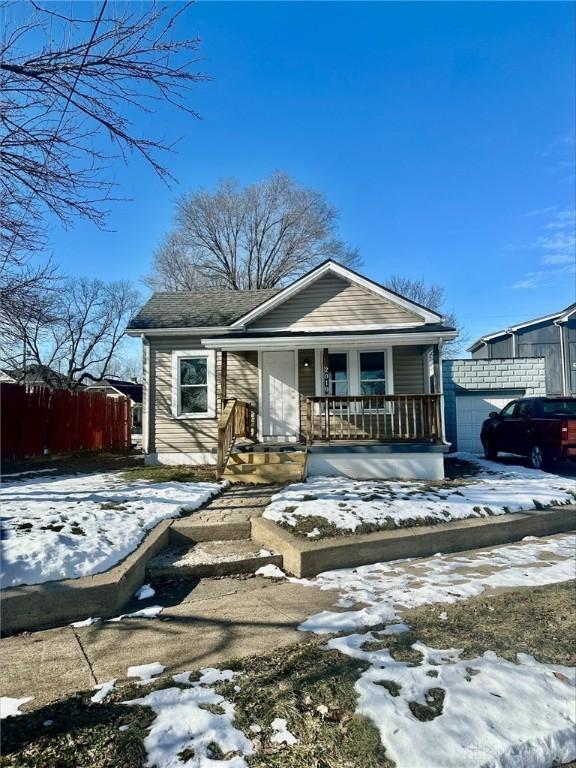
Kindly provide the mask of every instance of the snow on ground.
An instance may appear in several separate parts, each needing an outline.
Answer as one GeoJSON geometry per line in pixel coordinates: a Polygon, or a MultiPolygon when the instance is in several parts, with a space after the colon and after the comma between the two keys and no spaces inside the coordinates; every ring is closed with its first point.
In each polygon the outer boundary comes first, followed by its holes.
{"type": "MultiPolygon", "coordinates": [[[[359,633],[331,639],[327,646],[370,665],[356,683],[358,698],[357,712],[368,717],[379,730],[386,752],[399,768],[540,768],[566,763],[576,758],[576,669],[559,665],[539,663],[528,655],[518,653],[516,665],[488,650],[479,658],[463,660],[459,649],[437,650],[417,641],[412,647],[421,653],[420,664],[396,661],[387,649],[364,650],[365,643],[409,630],[408,625],[395,623],[380,631],[359,633]]],[[[340,590],[339,606],[349,608],[362,603],[365,607],[340,613],[326,611],[310,617],[299,628],[318,633],[343,632],[398,620],[400,608],[411,608],[432,603],[451,603],[477,595],[488,588],[537,586],[575,578],[576,534],[565,534],[541,539],[530,537],[520,543],[463,555],[436,556],[422,560],[405,560],[327,572],[300,583],[340,590]]],[[[447,618],[446,610],[438,618],[447,618]]]]}
{"type": "Polygon", "coordinates": [[[112,680],[101,683],[94,686],[94,690],[97,692],[90,698],[93,703],[101,703],[106,697],[110,693],[115,689],[116,679],[112,679],[112,680]]]}
{"type": "Polygon", "coordinates": [[[136,618],[147,618],[149,619],[157,617],[164,610],[163,606],[153,605],[131,613],[124,614],[108,619],[109,622],[119,622],[125,619],[136,618]]]}
{"type": "Polygon", "coordinates": [[[210,688],[214,683],[231,679],[235,675],[232,671],[207,668],[199,681],[190,683],[184,676],[191,673],[181,673],[177,682],[191,685],[187,688],[174,687],[155,691],[141,698],[123,703],[127,705],[149,706],[155,713],[156,718],[150,727],[144,743],[147,754],[147,764],[170,768],[182,768],[184,760],[179,757],[185,750],[191,755],[185,764],[191,768],[207,768],[218,765],[225,765],[229,768],[248,768],[243,756],[253,754],[252,742],[239,730],[233,726],[234,714],[234,705],[210,688]],[[224,763],[211,749],[215,743],[224,755],[224,763]]]}
{"type": "Polygon", "coordinates": [[[357,712],[370,718],[379,730],[388,755],[398,768],[457,768],[474,766],[512,768],[544,768],[569,762],[576,757],[576,720],[574,711],[576,669],[552,664],[541,664],[525,654],[518,654],[518,663],[512,663],[489,651],[471,660],[461,660],[459,649],[434,650],[418,642],[412,646],[422,654],[422,662],[415,666],[395,660],[387,650],[363,651],[362,644],[378,638],[372,632],[333,639],[327,645],[371,665],[355,684],[359,697],[357,712]],[[427,707],[431,719],[423,721],[415,716],[410,706],[414,703],[427,707]],[[434,717],[435,703],[442,710],[434,717]]]}
{"type": "Polygon", "coordinates": [[[127,677],[139,678],[139,684],[147,684],[155,678],[163,673],[166,667],[159,662],[153,662],[148,664],[138,665],[128,667],[127,672],[127,677]]]}
{"type": "Polygon", "coordinates": [[[143,584],[137,591],[135,595],[136,599],[141,600],[147,599],[152,597],[156,594],[156,590],[152,586],[148,584],[143,584]]]}
{"type": "Polygon", "coordinates": [[[21,584],[34,584],[52,580],[75,578],[105,571],[115,565],[135,549],[150,529],[163,519],[179,516],[180,512],[195,510],[221,489],[223,484],[205,482],[191,483],[168,482],[154,483],[144,480],[127,481],[118,473],[110,472],[50,478],[42,477],[4,484],[0,485],[0,504],[2,511],[2,584],[4,588],[21,584]]]}
{"type": "Polygon", "coordinates": [[[287,728],[287,720],[283,718],[276,718],[271,722],[271,727],[274,732],[270,739],[272,743],[292,745],[298,742],[298,740],[287,728]]]}
{"type": "Polygon", "coordinates": [[[21,715],[20,707],[33,699],[33,697],[16,698],[0,696],[0,719],[21,715]]]}
{"type": "MultiPolygon", "coordinates": [[[[384,525],[406,525],[412,522],[425,520],[446,522],[452,520],[515,512],[555,503],[562,504],[575,502],[575,486],[573,478],[565,478],[552,474],[519,466],[505,466],[463,453],[453,457],[476,465],[479,470],[478,474],[464,480],[464,484],[436,483],[425,481],[358,481],[343,477],[310,477],[307,482],[289,485],[274,496],[263,514],[264,518],[294,526],[299,518],[319,517],[341,529],[355,531],[361,524],[384,525]]],[[[307,534],[311,539],[319,535],[318,528],[307,534]]]]}
{"type": "Polygon", "coordinates": [[[364,608],[340,612],[325,611],[309,617],[299,629],[321,633],[348,631],[361,627],[397,621],[400,608],[413,608],[432,603],[449,604],[475,596],[490,588],[537,586],[564,581],[575,578],[576,534],[564,534],[554,537],[529,540],[510,545],[481,550],[472,554],[440,555],[423,560],[402,560],[324,572],[310,580],[300,580],[305,585],[318,586],[324,590],[340,590],[341,596],[337,605],[348,609],[357,604],[366,604],[364,608]]]}

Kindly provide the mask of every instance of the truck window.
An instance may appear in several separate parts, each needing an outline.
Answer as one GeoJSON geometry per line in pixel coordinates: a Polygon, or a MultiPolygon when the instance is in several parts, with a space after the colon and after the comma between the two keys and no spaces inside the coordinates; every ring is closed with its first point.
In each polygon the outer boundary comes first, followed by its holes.
{"type": "Polygon", "coordinates": [[[542,409],[544,415],[575,416],[576,416],[576,399],[572,398],[573,399],[562,399],[546,400],[542,401],[542,409]]]}
{"type": "Polygon", "coordinates": [[[516,415],[518,417],[522,417],[524,418],[532,416],[532,403],[529,401],[521,401],[518,403],[518,407],[516,415]]]}
{"type": "Polygon", "coordinates": [[[500,413],[500,418],[507,419],[512,418],[517,401],[513,401],[505,406],[500,413]]]}

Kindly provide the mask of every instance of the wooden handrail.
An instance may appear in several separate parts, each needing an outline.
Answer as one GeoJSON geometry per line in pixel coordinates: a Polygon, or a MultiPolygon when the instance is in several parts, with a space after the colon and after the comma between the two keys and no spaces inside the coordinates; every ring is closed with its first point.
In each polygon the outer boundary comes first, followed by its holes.
{"type": "Polygon", "coordinates": [[[439,441],[441,437],[441,394],[407,394],[403,395],[332,395],[309,397],[306,404],[306,436],[307,442],[314,440],[345,440],[410,441],[421,440],[431,442],[439,441]]]}
{"type": "Polygon", "coordinates": [[[217,472],[218,478],[222,475],[235,441],[237,437],[252,437],[252,407],[250,403],[234,399],[223,401],[223,409],[218,422],[217,449],[217,472]]]}

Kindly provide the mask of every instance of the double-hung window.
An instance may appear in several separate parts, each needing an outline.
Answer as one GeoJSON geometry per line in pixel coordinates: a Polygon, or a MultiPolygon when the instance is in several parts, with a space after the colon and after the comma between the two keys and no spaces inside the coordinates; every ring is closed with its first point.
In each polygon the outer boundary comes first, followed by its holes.
{"type": "Polygon", "coordinates": [[[359,358],[360,380],[360,395],[386,395],[386,377],[385,352],[359,352],[359,358]]]}
{"type": "Polygon", "coordinates": [[[215,417],[215,385],[214,352],[206,350],[199,351],[179,351],[173,353],[173,414],[179,418],[210,418],[215,417]]]}

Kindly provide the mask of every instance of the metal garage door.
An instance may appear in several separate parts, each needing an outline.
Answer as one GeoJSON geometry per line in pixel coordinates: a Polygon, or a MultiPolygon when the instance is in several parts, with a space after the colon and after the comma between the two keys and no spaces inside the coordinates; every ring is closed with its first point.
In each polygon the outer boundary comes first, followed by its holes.
{"type": "Polygon", "coordinates": [[[480,437],[481,426],[491,411],[500,410],[514,397],[503,397],[496,394],[473,395],[469,394],[456,396],[457,438],[457,450],[478,454],[484,453],[480,437]]]}

